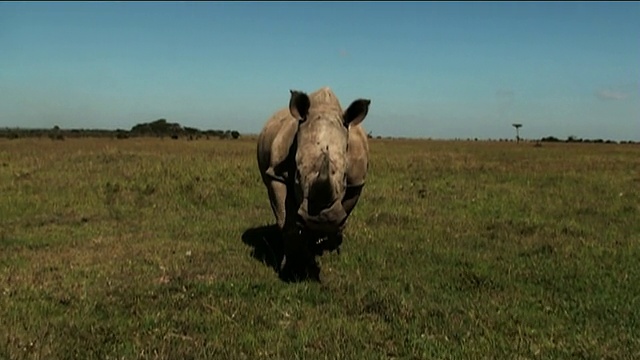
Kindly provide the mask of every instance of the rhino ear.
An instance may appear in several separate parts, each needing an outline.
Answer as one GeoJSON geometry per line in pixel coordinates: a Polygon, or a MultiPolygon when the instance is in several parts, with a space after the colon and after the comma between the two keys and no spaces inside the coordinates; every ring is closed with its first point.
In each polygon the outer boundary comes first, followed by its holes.
{"type": "Polygon", "coordinates": [[[293,117],[297,120],[302,120],[306,119],[310,105],[310,101],[309,97],[305,93],[298,91],[290,90],[291,96],[289,106],[290,112],[293,117]]]}
{"type": "Polygon", "coordinates": [[[285,161],[289,155],[298,130],[299,121],[290,118],[285,121],[272,142],[270,165],[266,172],[269,175],[274,178],[284,181],[285,174],[282,172],[287,170],[281,166],[285,161]]]}
{"type": "Polygon", "coordinates": [[[358,99],[351,104],[343,114],[343,118],[345,126],[354,125],[354,126],[360,124],[364,120],[367,115],[369,107],[371,101],[367,99],[358,99]]]}

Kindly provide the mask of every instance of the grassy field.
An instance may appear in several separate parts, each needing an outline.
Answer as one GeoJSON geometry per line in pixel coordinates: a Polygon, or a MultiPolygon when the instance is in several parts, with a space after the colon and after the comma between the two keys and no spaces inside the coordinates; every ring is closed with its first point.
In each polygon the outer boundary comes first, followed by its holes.
{"type": "Polygon", "coordinates": [[[399,140],[372,140],[370,171],[363,195],[349,221],[341,254],[331,253],[320,258],[322,282],[284,283],[276,275],[277,250],[269,246],[269,226],[274,221],[255,161],[255,140],[79,139],[60,141],[45,139],[0,140],[0,359],[430,359],[640,359],[640,147],[635,145],[589,144],[544,144],[399,140]]]}

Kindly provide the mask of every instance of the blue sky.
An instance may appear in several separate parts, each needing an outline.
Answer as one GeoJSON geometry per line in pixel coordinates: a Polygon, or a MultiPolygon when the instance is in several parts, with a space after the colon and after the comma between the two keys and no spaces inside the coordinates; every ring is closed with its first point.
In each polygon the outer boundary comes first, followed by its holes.
{"type": "Polygon", "coordinates": [[[372,99],[369,116],[362,125],[374,135],[443,138],[512,138],[516,133],[511,123],[522,123],[521,137],[538,138],[545,136],[640,140],[640,3],[612,2],[271,2],[1,2],[0,7],[0,127],[40,127],[130,129],[133,125],[161,118],[202,129],[231,129],[246,133],[258,133],[270,114],[288,104],[290,88],[310,92],[329,85],[339,97],[344,108],[359,97],[372,99]]]}

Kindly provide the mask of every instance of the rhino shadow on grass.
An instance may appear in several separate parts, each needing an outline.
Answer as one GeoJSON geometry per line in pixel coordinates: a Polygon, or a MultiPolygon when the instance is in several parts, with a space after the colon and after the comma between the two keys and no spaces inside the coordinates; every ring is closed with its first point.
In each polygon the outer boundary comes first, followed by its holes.
{"type": "Polygon", "coordinates": [[[247,229],[242,235],[242,241],[253,248],[251,254],[253,258],[272,268],[276,272],[279,270],[281,261],[283,260],[284,254],[281,235],[278,228],[275,224],[273,225],[256,227],[247,229]]]}
{"type": "Polygon", "coordinates": [[[242,240],[244,244],[252,247],[251,256],[256,260],[271,268],[279,275],[280,279],[286,282],[290,282],[310,280],[319,281],[319,266],[314,262],[312,271],[295,274],[285,274],[280,272],[282,262],[284,258],[284,250],[282,234],[277,225],[272,225],[255,227],[247,229],[242,235],[242,240]]]}

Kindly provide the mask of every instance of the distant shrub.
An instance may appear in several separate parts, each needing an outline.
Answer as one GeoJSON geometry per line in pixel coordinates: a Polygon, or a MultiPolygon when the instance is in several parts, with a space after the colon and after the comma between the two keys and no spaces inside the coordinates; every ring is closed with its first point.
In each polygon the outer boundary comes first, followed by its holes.
{"type": "Polygon", "coordinates": [[[552,136],[548,136],[541,139],[540,141],[545,142],[558,142],[561,141],[557,138],[552,136]]]}

